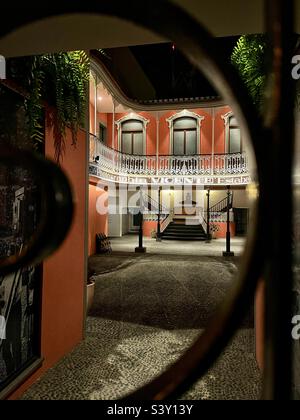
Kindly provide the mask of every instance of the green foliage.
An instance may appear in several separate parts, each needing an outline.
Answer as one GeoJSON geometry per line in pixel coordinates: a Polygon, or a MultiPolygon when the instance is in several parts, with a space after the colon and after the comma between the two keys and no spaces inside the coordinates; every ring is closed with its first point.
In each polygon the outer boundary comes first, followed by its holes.
{"type": "Polygon", "coordinates": [[[75,51],[75,52],[52,54],[38,56],[16,60],[12,65],[12,77],[22,84],[28,95],[25,101],[25,105],[29,135],[35,144],[43,141],[44,135],[42,131],[43,123],[43,101],[50,105],[51,110],[48,122],[53,129],[55,148],[55,157],[58,162],[62,156],[65,150],[66,127],[70,128],[72,135],[72,144],[76,145],[78,129],[84,126],[84,121],[86,112],[87,90],[86,90],[89,79],[89,59],[85,52],[81,51],[75,51]]]}
{"type": "Polygon", "coordinates": [[[249,92],[255,104],[261,109],[263,99],[263,95],[267,80],[266,40],[265,35],[247,35],[240,37],[233,51],[231,59],[233,64],[237,69],[249,92]]]}
{"type": "Polygon", "coordinates": [[[28,89],[29,95],[25,100],[25,108],[27,120],[28,133],[33,142],[36,147],[38,147],[38,144],[43,142],[44,140],[43,126],[42,122],[43,114],[41,102],[42,98],[42,88],[44,80],[44,75],[39,65],[39,61],[38,57],[33,57],[31,61],[31,66],[30,73],[28,79],[28,86],[25,87],[28,89]]]}

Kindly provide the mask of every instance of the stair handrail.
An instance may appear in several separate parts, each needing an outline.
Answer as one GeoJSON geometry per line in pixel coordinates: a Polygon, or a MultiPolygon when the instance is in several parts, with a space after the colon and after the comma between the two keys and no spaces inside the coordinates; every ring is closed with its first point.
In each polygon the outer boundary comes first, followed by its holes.
{"type": "Polygon", "coordinates": [[[143,197],[144,205],[149,211],[154,208],[157,211],[152,211],[156,214],[158,209],[159,210],[161,215],[169,215],[170,213],[170,209],[166,209],[168,208],[161,204],[160,204],[151,196],[145,192],[143,190],[143,197]],[[151,209],[150,210],[148,206],[147,208],[147,204],[149,204],[151,205],[151,209]]]}
{"type": "Polygon", "coordinates": [[[204,216],[205,214],[204,209],[203,211],[199,213],[199,221],[200,225],[202,225],[203,228],[206,232],[207,230],[207,221],[204,216]]]}
{"type": "Polygon", "coordinates": [[[170,211],[170,214],[165,217],[161,222],[161,233],[163,233],[167,228],[170,224],[171,223],[173,222],[174,216],[174,212],[170,211]]]}
{"type": "Polygon", "coordinates": [[[173,211],[169,208],[168,210],[168,208],[157,201],[151,196],[144,191],[142,191],[142,198],[143,202],[141,205],[151,213],[155,214],[157,217],[158,215],[157,211],[159,211],[159,215],[163,217],[162,218],[159,223],[160,223],[160,233],[164,232],[164,231],[174,219],[174,211],[173,211]],[[151,209],[153,209],[154,206],[154,210],[152,213],[151,209]],[[149,203],[151,207],[149,209],[149,203]]]}
{"type": "MultiPolygon", "coordinates": [[[[210,212],[211,213],[222,213],[227,211],[227,207],[228,203],[227,201],[227,197],[224,198],[209,208],[210,212]]],[[[230,194],[230,201],[229,208],[231,209],[233,206],[233,190],[230,194]]]]}

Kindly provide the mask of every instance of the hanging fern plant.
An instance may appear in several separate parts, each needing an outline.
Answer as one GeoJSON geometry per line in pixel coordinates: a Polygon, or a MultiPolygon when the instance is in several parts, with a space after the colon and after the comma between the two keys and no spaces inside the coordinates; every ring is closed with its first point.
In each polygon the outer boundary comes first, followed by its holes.
{"type": "Polygon", "coordinates": [[[254,104],[260,108],[262,106],[263,98],[263,94],[266,84],[267,78],[267,74],[266,43],[266,39],[265,35],[246,35],[241,37],[240,37],[233,51],[231,59],[232,63],[236,67],[250,94],[253,100],[254,104]]]}
{"type": "Polygon", "coordinates": [[[87,89],[90,68],[89,63],[89,59],[86,53],[82,51],[76,51],[65,53],[51,54],[13,60],[11,67],[12,77],[22,84],[28,93],[25,101],[25,105],[27,120],[28,132],[35,145],[39,144],[44,139],[43,126],[43,101],[50,105],[50,111],[47,116],[47,123],[53,130],[55,149],[55,159],[59,162],[64,155],[65,149],[66,129],[69,128],[72,134],[72,144],[76,146],[78,129],[84,126],[84,122],[86,113],[87,89]]]}

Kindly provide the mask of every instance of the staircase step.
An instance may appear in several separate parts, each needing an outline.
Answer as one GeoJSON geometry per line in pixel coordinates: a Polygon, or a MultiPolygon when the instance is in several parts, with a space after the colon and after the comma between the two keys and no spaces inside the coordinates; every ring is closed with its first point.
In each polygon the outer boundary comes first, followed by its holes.
{"type": "Polygon", "coordinates": [[[201,231],[195,232],[184,232],[168,231],[164,231],[163,234],[165,235],[174,236],[206,236],[206,233],[201,231]]]}
{"type": "Polygon", "coordinates": [[[174,225],[170,225],[166,228],[176,229],[181,231],[198,230],[203,229],[203,226],[201,225],[194,225],[182,226],[174,225]]]}
{"type": "Polygon", "coordinates": [[[168,240],[191,241],[204,241],[207,239],[206,234],[201,224],[186,224],[186,220],[178,219],[169,224],[169,225],[162,235],[162,240],[168,240]]]}
{"type": "Polygon", "coordinates": [[[204,228],[201,226],[191,226],[179,227],[172,225],[170,225],[166,228],[171,229],[175,229],[181,231],[199,230],[201,230],[204,228]]]}
{"type": "Polygon", "coordinates": [[[185,232],[182,232],[170,231],[167,230],[163,232],[164,235],[177,236],[201,236],[206,235],[204,231],[185,232]]]}
{"type": "Polygon", "coordinates": [[[206,236],[204,232],[200,232],[186,233],[171,232],[164,232],[163,234],[166,236],[173,236],[180,237],[184,237],[191,236],[189,237],[198,236],[206,236]]]}
{"type": "Polygon", "coordinates": [[[181,225],[171,224],[167,227],[174,227],[180,229],[197,229],[201,228],[201,227],[200,223],[199,225],[181,225]]]}
{"type": "Polygon", "coordinates": [[[162,237],[162,240],[166,240],[181,241],[205,241],[208,239],[205,237],[162,237]]]}

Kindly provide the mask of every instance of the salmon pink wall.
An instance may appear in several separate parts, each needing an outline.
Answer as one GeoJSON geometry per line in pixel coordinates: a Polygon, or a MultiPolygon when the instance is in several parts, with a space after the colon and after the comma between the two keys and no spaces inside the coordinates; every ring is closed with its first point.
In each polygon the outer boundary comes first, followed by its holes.
{"type": "Polygon", "coordinates": [[[154,229],[155,233],[157,229],[157,222],[153,221],[145,221],[143,224],[143,235],[146,237],[151,238],[151,234],[154,229]]]}
{"type": "MultiPolygon", "coordinates": [[[[227,227],[227,223],[225,222],[214,222],[214,224],[218,226],[219,230],[215,233],[215,237],[218,239],[222,238],[226,238],[227,227]]],[[[232,222],[230,224],[230,229],[231,237],[234,237],[235,235],[235,224],[236,223],[232,222]]]]}
{"type": "Polygon", "coordinates": [[[144,112],[142,112],[139,114],[148,120],[149,120],[149,124],[147,126],[147,134],[146,153],[148,155],[156,155],[156,118],[152,115],[148,113],[144,112]]]}
{"type": "MultiPolygon", "coordinates": [[[[91,184],[89,186],[89,255],[95,254],[96,250],[96,233],[103,233],[108,236],[108,215],[102,215],[97,212],[97,200],[104,194],[108,194],[102,189],[98,189],[95,185],[91,184]]],[[[108,204],[108,200],[105,200],[106,208],[108,204]]]]}
{"type": "MultiPolygon", "coordinates": [[[[213,149],[212,134],[212,109],[193,109],[192,112],[204,117],[201,123],[200,150],[200,154],[211,154],[213,149]]],[[[214,149],[216,154],[220,154],[225,153],[225,125],[222,116],[226,115],[231,110],[230,107],[224,106],[215,109],[215,130],[214,149]]],[[[167,119],[181,111],[179,110],[172,110],[160,114],[159,121],[159,155],[170,155],[170,131],[167,119]]],[[[150,121],[147,127],[146,152],[147,155],[155,155],[157,151],[156,148],[156,140],[157,128],[156,117],[154,113],[144,112],[140,112],[136,115],[140,115],[150,121]]],[[[101,113],[98,113],[97,120],[103,122],[107,127],[107,144],[109,147],[113,147],[113,137],[112,133],[113,117],[112,113],[105,114],[101,113]]],[[[94,108],[92,104],[90,106],[90,121],[91,127],[90,131],[94,133],[94,108]]],[[[114,128],[114,141],[115,149],[118,149],[118,135],[116,125],[114,128]]],[[[130,113],[115,113],[115,122],[126,116],[130,113]]]]}
{"type": "MultiPolygon", "coordinates": [[[[113,140],[112,132],[113,118],[113,114],[109,113],[111,114],[107,114],[107,145],[112,148],[113,146],[113,145],[112,138],[113,140]]],[[[114,134],[116,139],[116,128],[114,134]]],[[[117,142],[115,140],[115,145],[116,147],[117,146],[117,142]]]]}
{"type": "Polygon", "coordinates": [[[103,124],[107,127],[107,115],[109,114],[105,113],[100,113],[100,111],[97,115],[97,120],[103,124]]]}
{"type": "Polygon", "coordinates": [[[169,155],[170,153],[170,138],[169,140],[170,134],[170,130],[168,122],[166,120],[176,113],[176,111],[170,111],[172,112],[167,112],[160,117],[159,124],[159,155],[169,155]]]}
{"type": "Polygon", "coordinates": [[[223,118],[222,117],[232,110],[228,107],[225,107],[218,110],[215,115],[215,154],[221,154],[225,153],[225,123],[223,118]]]}
{"type": "MultiPolygon", "coordinates": [[[[201,132],[199,141],[200,143],[200,154],[211,154],[212,150],[212,119],[210,113],[209,113],[202,109],[195,109],[190,111],[204,117],[201,124],[201,132]]],[[[160,155],[169,155],[171,147],[170,146],[170,129],[167,120],[174,115],[181,111],[174,110],[169,112],[164,113],[160,118],[160,127],[159,131],[160,135],[159,141],[160,141],[159,151],[160,155]]]]}
{"type": "Polygon", "coordinates": [[[203,110],[194,110],[195,113],[204,116],[204,121],[203,119],[201,124],[200,145],[200,153],[203,154],[211,154],[212,152],[212,119],[211,115],[203,110]]]}
{"type": "MultiPolygon", "coordinates": [[[[83,338],[84,308],[84,292],[86,279],[85,274],[86,241],[85,232],[86,182],[86,164],[87,160],[86,149],[86,132],[79,131],[77,147],[71,146],[72,140],[69,131],[67,135],[66,153],[62,162],[62,167],[67,174],[72,185],[75,199],[75,215],[71,229],[64,243],[54,255],[44,262],[43,275],[41,339],[41,354],[44,359],[42,367],[33,375],[16,391],[8,399],[16,399],[47,370],[60,360],[64,355],[72,350],[83,338]]],[[[46,131],[46,155],[52,159],[54,155],[53,138],[51,130],[46,131]]]]}
{"type": "MultiPolygon", "coordinates": [[[[90,112],[89,110],[90,116],[90,127],[89,132],[95,135],[97,134],[95,131],[95,108],[93,104],[91,102],[90,104],[90,112]]],[[[104,113],[97,112],[97,123],[100,122],[102,122],[107,128],[108,122],[108,115],[110,114],[104,113]]]]}

